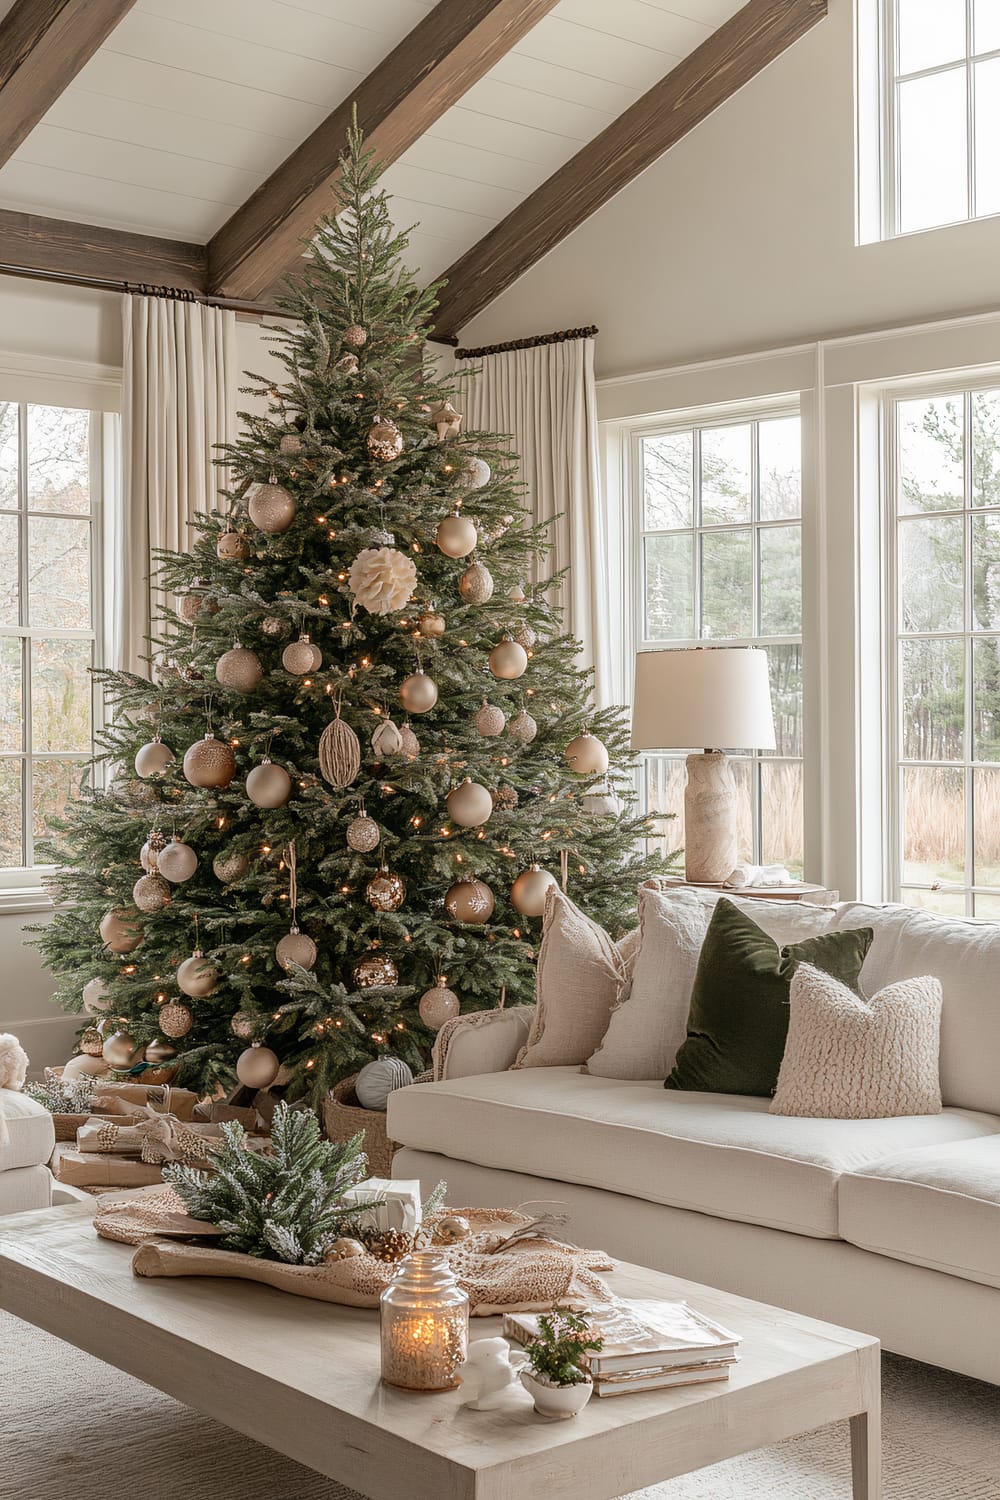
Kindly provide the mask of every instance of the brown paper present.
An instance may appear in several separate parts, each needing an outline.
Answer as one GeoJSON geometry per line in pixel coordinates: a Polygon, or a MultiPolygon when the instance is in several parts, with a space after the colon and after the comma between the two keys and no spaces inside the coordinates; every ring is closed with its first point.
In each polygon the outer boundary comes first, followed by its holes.
{"type": "MultiPolygon", "coordinates": [[[[140,1083],[107,1081],[99,1080],[95,1087],[95,1100],[110,1101],[115,1100],[127,1104],[151,1107],[163,1112],[170,1113],[185,1121],[191,1121],[199,1096],[192,1091],[164,1085],[145,1085],[140,1083]]],[[[111,1108],[110,1102],[106,1107],[111,1108]]]]}
{"type": "Polygon", "coordinates": [[[58,1181],[80,1187],[127,1188],[155,1185],[163,1181],[159,1166],[110,1154],[99,1154],[79,1151],[69,1145],[57,1145],[51,1163],[53,1174],[58,1181]]]}
{"type": "Polygon", "coordinates": [[[196,1106],[192,1119],[197,1122],[219,1124],[228,1121],[237,1121],[245,1130],[253,1132],[259,1129],[258,1113],[256,1108],[230,1105],[221,1100],[202,1100],[196,1106]]]}

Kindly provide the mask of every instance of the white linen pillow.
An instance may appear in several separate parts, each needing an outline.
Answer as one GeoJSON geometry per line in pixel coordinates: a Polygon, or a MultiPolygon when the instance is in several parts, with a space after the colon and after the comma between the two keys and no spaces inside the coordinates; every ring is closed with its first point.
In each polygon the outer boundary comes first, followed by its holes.
{"type": "Polygon", "coordinates": [[[622,1080],[664,1079],[671,1072],[678,1049],[685,1038],[693,984],[707,927],[718,898],[723,895],[754,921],[781,947],[834,929],[837,909],[792,901],[740,898],[728,892],[662,888],[652,883],[639,889],[640,945],[630,983],[623,984],[602,1041],[585,1066],[591,1075],[622,1080]]]}
{"type": "Polygon", "coordinates": [[[942,1108],[939,1078],[939,1053],[942,989],[937,978],[922,976],[897,981],[866,1000],[826,972],[804,963],[797,968],[791,980],[789,1025],[785,1051],[770,1112],[777,1115],[835,1119],[870,1119],[939,1114],[942,1108]]]}

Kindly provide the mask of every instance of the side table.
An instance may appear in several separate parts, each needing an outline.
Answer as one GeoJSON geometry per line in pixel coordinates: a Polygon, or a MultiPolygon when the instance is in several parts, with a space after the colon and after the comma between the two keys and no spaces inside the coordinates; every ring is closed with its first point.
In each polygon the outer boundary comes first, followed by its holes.
{"type": "Polygon", "coordinates": [[[821,905],[833,904],[839,901],[839,892],[817,884],[802,882],[790,885],[772,886],[729,886],[723,883],[691,883],[680,877],[666,877],[657,882],[664,888],[677,889],[710,890],[741,898],[795,901],[821,905]]]}

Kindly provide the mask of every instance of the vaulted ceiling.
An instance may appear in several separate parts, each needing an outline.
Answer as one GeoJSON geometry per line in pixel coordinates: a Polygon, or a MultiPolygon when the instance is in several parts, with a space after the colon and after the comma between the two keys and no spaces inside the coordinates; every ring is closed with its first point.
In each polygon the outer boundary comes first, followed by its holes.
{"type": "Polygon", "coordinates": [[[399,226],[419,225],[411,239],[411,264],[426,280],[452,270],[455,291],[444,305],[446,331],[454,333],[491,298],[826,12],[821,0],[641,0],[377,0],[0,0],[0,268],[101,281],[157,282],[259,303],[302,253],[298,242],[329,200],[328,185],[353,100],[376,150],[391,163],[385,178],[399,226]]]}

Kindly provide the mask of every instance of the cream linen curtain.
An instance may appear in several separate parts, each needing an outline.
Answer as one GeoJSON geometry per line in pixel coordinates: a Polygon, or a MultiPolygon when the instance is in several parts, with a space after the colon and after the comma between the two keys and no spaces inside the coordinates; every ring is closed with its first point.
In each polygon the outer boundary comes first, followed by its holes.
{"type": "Polygon", "coordinates": [[[526,487],[526,503],[537,522],[556,520],[549,532],[554,548],[542,565],[545,574],[569,568],[560,597],[566,628],[583,642],[582,664],[595,668],[594,702],[599,708],[612,702],[612,690],[607,550],[600,491],[593,339],[588,336],[456,362],[455,373],[463,379],[461,407],[466,427],[511,435],[511,446],[520,458],[520,477],[526,487]]]}
{"type": "Polygon", "coordinates": [[[158,593],[150,584],[154,551],[162,548],[186,552],[192,544],[194,514],[211,510],[223,478],[213,464],[213,445],[234,440],[237,373],[235,313],[185,301],[128,294],[123,297],[124,353],[122,424],[123,470],[123,504],[111,643],[112,666],[145,675],[146,638],[154,629],[158,593]]]}

